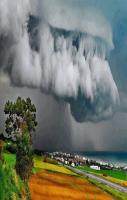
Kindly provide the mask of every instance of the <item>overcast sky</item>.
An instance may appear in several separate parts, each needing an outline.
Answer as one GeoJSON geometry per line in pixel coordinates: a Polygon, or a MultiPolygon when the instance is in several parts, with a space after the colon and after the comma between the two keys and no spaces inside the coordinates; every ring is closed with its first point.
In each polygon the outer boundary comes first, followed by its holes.
{"type": "MultiPolygon", "coordinates": [[[[40,0],[35,5],[35,0],[32,0],[32,8],[34,14],[40,16],[46,16],[46,20],[52,27],[64,29],[73,32],[77,30],[90,34],[92,38],[98,37],[107,44],[109,50],[106,56],[106,61],[111,71],[107,73],[107,71],[99,73],[105,76],[101,79],[106,79],[104,83],[107,87],[104,86],[102,91],[98,94],[98,90],[91,92],[89,82],[85,86],[85,103],[87,98],[94,98],[95,93],[97,93],[99,103],[93,101],[92,109],[86,107],[86,114],[82,116],[75,114],[75,109],[72,109],[70,101],[65,101],[64,97],[74,97],[73,101],[75,101],[77,88],[85,83],[80,80],[87,77],[80,76],[77,78],[75,71],[62,71],[63,76],[60,76],[60,71],[51,74],[56,78],[53,80],[49,75],[43,68],[44,76],[40,76],[42,68],[38,64],[38,55],[42,59],[41,54],[43,51],[42,47],[40,55],[34,52],[35,59],[34,63],[37,70],[33,71],[34,67],[32,66],[32,70],[28,65],[32,65],[34,62],[28,61],[27,57],[33,56],[33,51],[30,55],[30,50],[28,45],[24,46],[27,42],[27,33],[23,40],[16,47],[16,52],[12,52],[15,46],[11,49],[11,39],[4,33],[9,33],[13,35],[13,31],[11,32],[10,28],[6,29],[6,26],[2,22],[2,18],[4,15],[0,14],[0,27],[3,32],[0,31],[0,62],[1,66],[0,75],[0,110],[1,132],[4,132],[4,119],[3,106],[7,100],[15,100],[17,96],[25,97],[29,96],[35,104],[37,108],[37,118],[39,123],[37,128],[36,135],[34,142],[35,147],[44,150],[57,150],[94,151],[127,151],[127,5],[127,0],[57,0],[53,0],[53,4],[50,5],[50,1],[43,0],[41,5],[40,0]],[[10,70],[7,66],[8,55],[7,51],[11,53],[11,56],[15,54],[13,59],[14,61],[10,70]],[[62,23],[58,18],[59,15],[67,19],[70,15],[70,22],[66,24],[66,20],[62,23]],[[55,79],[57,81],[55,86],[51,88],[51,93],[47,85],[49,80],[49,85],[53,85],[55,79]],[[105,97],[103,93],[106,89],[111,92],[105,97]],[[2,35],[10,42],[5,42],[5,45],[3,44],[2,35]],[[93,12],[88,12],[94,8],[95,10],[95,20],[93,16],[93,12]],[[77,25],[73,21],[74,18],[76,22],[81,22],[82,26],[77,25]],[[116,100],[119,95],[119,105],[117,105],[116,100]],[[28,50],[23,54],[23,47],[28,50]],[[61,8],[66,11],[65,13],[61,12],[61,8]],[[43,8],[38,9],[38,4],[43,8]],[[104,112],[106,107],[109,112],[104,112]],[[58,98],[56,98],[51,94],[55,94],[58,98]],[[76,84],[70,84],[69,80],[74,83],[76,84]],[[55,13],[53,20],[52,18],[53,13],[55,13]],[[81,9],[81,15],[78,14],[81,9]],[[61,79],[65,79],[62,83],[61,79]],[[109,105],[114,100],[113,104],[109,105]],[[87,25],[91,27],[86,28],[87,25]],[[101,108],[101,115],[99,109],[101,108]],[[97,26],[97,30],[94,28],[97,26]],[[46,89],[46,95],[44,92],[46,89]],[[113,95],[110,94],[112,91],[113,95]],[[108,96],[110,100],[108,101],[108,96]]],[[[54,67],[61,65],[61,61],[66,66],[70,61],[66,54],[62,54],[64,57],[59,57],[54,54],[54,67]]],[[[46,56],[52,51],[48,47],[44,49],[47,52],[43,55],[49,60],[51,58],[46,56]]],[[[45,37],[43,33],[45,30],[48,35],[48,29],[46,29],[41,27],[43,44],[45,37]]],[[[78,111],[79,103],[81,102],[76,102],[75,106],[77,112],[82,112],[83,106],[78,111]]],[[[51,60],[47,65],[47,61],[45,61],[45,68],[51,70],[49,65],[53,65],[51,60]]],[[[100,89],[103,84],[103,82],[100,82],[100,89]]],[[[13,39],[15,40],[15,35],[17,34],[16,31],[13,39]]],[[[24,2],[28,2],[30,0],[24,0],[24,2]]],[[[2,6],[0,2],[0,11],[2,6]]],[[[82,57],[76,58],[80,60],[82,57]]],[[[21,12],[19,16],[22,17],[21,12]]],[[[74,36],[71,34],[70,38],[74,36]]],[[[50,36],[50,43],[52,40],[50,36]]]]}

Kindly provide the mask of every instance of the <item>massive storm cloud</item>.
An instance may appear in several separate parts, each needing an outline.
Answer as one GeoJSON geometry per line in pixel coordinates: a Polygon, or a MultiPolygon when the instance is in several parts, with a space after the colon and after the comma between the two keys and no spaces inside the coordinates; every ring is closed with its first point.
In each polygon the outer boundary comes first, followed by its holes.
{"type": "Polygon", "coordinates": [[[58,101],[63,100],[69,103],[71,112],[75,119],[80,122],[87,121],[96,121],[104,119],[112,115],[119,103],[119,96],[117,87],[114,81],[108,61],[108,57],[113,47],[111,26],[110,25],[100,12],[91,8],[80,7],[75,3],[71,5],[72,1],[52,0],[54,1],[44,0],[40,1],[30,0],[13,0],[13,3],[8,0],[0,1],[0,61],[1,73],[6,73],[10,78],[13,85],[40,88],[42,92],[51,93],[58,101]]]}

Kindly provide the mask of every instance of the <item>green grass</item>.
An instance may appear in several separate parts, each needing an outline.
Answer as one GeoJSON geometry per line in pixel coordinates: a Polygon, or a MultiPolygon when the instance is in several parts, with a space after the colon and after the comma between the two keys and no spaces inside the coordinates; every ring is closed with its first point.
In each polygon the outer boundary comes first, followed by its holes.
{"type": "Polygon", "coordinates": [[[0,163],[0,199],[3,200],[20,200],[21,198],[21,192],[22,184],[20,179],[17,175],[16,172],[12,166],[10,166],[6,163],[0,163]]]}
{"type": "Polygon", "coordinates": [[[100,174],[108,176],[122,180],[127,180],[127,173],[125,171],[115,170],[95,170],[85,166],[81,167],[80,166],[76,168],[79,168],[77,169],[83,170],[88,172],[97,173],[95,174],[100,174]]]}
{"type": "Polygon", "coordinates": [[[16,155],[15,154],[5,153],[3,155],[5,161],[10,167],[14,168],[16,160],[16,155]]]}
{"type": "Polygon", "coordinates": [[[14,200],[21,200],[21,190],[23,189],[26,193],[26,200],[30,199],[29,194],[28,184],[27,182],[23,182],[20,178],[16,173],[15,166],[16,160],[16,156],[17,155],[5,152],[3,154],[4,162],[5,163],[1,165],[0,172],[0,177],[2,177],[2,180],[3,182],[0,181],[0,200],[9,200],[7,199],[14,200]]]}

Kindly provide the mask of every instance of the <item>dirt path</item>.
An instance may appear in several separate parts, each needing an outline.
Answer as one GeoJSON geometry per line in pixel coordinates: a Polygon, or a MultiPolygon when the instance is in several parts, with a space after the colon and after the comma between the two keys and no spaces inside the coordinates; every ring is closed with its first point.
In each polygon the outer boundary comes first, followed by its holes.
{"type": "Polygon", "coordinates": [[[42,172],[32,176],[30,179],[29,183],[31,195],[32,200],[110,200],[114,199],[112,197],[95,186],[91,184],[86,180],[72,176],[67,175],[63,174],[45,171],[42,172]]]}

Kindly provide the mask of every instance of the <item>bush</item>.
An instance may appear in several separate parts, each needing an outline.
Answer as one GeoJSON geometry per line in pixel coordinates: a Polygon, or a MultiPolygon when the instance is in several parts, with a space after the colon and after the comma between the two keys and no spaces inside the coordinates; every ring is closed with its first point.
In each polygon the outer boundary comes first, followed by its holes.
{"type": "Polygon", "coordinates": [[[106,176],[108,175],[103,173],[103,176],[108,177],[106,176]]]}

